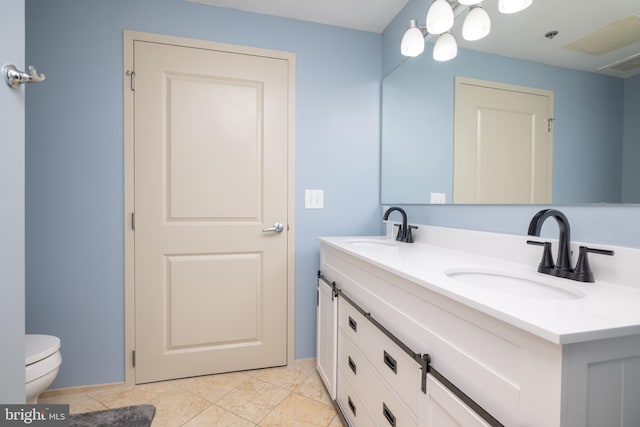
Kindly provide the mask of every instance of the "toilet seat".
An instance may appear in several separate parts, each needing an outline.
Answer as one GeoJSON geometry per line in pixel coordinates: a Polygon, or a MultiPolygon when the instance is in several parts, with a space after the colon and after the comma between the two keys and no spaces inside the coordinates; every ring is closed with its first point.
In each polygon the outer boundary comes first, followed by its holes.
{"type": "Polygon", "coordinates": [[[54,336],[44,335],[31,335],[29,334],[25,336],[25,367],[26,382],[28,383],[37,379],[57,369],[61,363],[61,356],[59,352],[60,346],[60,339],[54,336]]]}
{"type": "Polygon", "coordinates": [[[60,347],[60,339],[57,337],[48,335],[28,334],[25,337],[25,365],[29,365],[47,357],[58,351],[60,347]]]}

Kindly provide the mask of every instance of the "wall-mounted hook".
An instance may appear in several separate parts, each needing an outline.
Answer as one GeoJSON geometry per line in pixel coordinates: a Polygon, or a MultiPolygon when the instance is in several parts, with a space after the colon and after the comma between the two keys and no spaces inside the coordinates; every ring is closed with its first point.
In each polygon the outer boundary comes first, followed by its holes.
{"type": "Polygon", "coordinates": [[[29,73],[24,72],[19,70],[12,64],[7,64],[2,67],[2,72],[8,85],[13,88],[18,88],[20,84],[23,84],[33,82],[40,82],[45,80],[45,74],[38,74],[34,66],[29,66],[29,73]]]}

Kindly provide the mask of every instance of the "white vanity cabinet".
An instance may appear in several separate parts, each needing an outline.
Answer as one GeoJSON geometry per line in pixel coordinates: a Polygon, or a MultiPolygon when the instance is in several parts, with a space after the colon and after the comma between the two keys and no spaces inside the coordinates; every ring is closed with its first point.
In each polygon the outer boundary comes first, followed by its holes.
{"type": "MultiPolygon", "coordinates": [[[[351,426],[484,427],[488,426],[565,427],[640,427],[640,335],[595,338],[583,342],[557,343],[473,306],[422,284],[408,273],[384,267],[384,256],[371,260],[330,241],[321,238],[321,271],[327,281],[334,282],[338,293],[337,319],[329,321],[319,313],[318,334],[327,337],[326,329],[332,321],[337,333],[337,341],[323,339],[336,347],[317,350],[320,358],[336,349],[335,382],[325,380],[329,391],[335,390],[335,399],[351,426]],[[431,357],[427,375],[419,357],[427,354],[431,357]]],[[[393,249],[381,248],[382,255],[393,254],[393,249]]],[[[579,315],[568,308],[566,316],[579,315]]],[[[408,264],[411,253],[401,259],[408,264]]],[[[331,365],[324,361],[318,365],[331,365]]],[[[560,304],[552,301],[546,305],[560,304]]]]}

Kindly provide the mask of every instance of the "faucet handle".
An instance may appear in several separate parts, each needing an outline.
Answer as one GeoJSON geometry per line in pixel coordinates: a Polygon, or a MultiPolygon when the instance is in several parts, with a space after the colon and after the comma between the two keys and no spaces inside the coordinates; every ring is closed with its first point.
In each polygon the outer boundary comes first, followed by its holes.
{"type": "Polygon", "coordinates": [[[419,226],[409,225],[408,224],[406,232],[405,241],[408,243],[414,243],[414,239],[412,233],[412,229],[417,229],[418,227],[419,226]]]}
{"type": "Polygon", "coordinates": [[[398,232],[396,236],[396,240],[399,241],[404,241],[404,231],[402,225],[403,224],[394,224],[394,227],[398,227],[398,232]]]}
{"type": "Polygon", "coordinates": [[[542,242],[527,240],[527,244],[531,245],[544,246],[542,258],[539,264],[538,268],[538,272],[548,274],[552,271],[555,267],[554,261],[551,252],[551,242],[542,242]]]}
{"type": "Polygon", "coordinates": [[[588,258],[588,253],[598,254],[612,256],[614,255],[614,251],[610,250],[606,250],[594,248],[590,248],[585,246],[579,246],[579,254],[574,274],[575,274],[575,280],[583,282],[595,282],[594,276],[591,270],[590,265],[588,258]]]}

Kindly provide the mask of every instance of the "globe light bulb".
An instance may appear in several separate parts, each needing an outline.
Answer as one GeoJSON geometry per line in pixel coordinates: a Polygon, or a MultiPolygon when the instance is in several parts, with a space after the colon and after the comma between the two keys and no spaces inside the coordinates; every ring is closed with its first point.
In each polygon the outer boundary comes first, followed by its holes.
{"type": "Polygon", "coordinates": [[[424,36],[420,28],[418,28],[416,20],[411,20],[409,24],[409,28],[405,32],[402,39],[401,44],[401,51],[402,55],[410,57],[415,57],[419,55],[424,51],[425,43],[424,36]]]}
{"type": "Polygon", "coordinates": [[[443,33],[437,40],[434,47],[433,54],[433,58],[434,60],[442,62],[450,60],[457,56],[457,43],[454,37],[449,33],[443,33]]]}
{"type": "Polygon", "coordinates": [[[426,21],[427,31],[432,34],[441,34],[447,32],[453,27],[454,21],[454,14],[451,5],[445,0],[436,0],[431,6],[428,11],[426,21]]]}
{"type": "Polygon", "coordinates": [[[488,14],[482,7],[475,7],[470,10],[465,19],[463,24],[462,33],[464,40],[473,41],[479,40],[485,37],[489,34],[491,27],[491,22],[488,14]]]}

